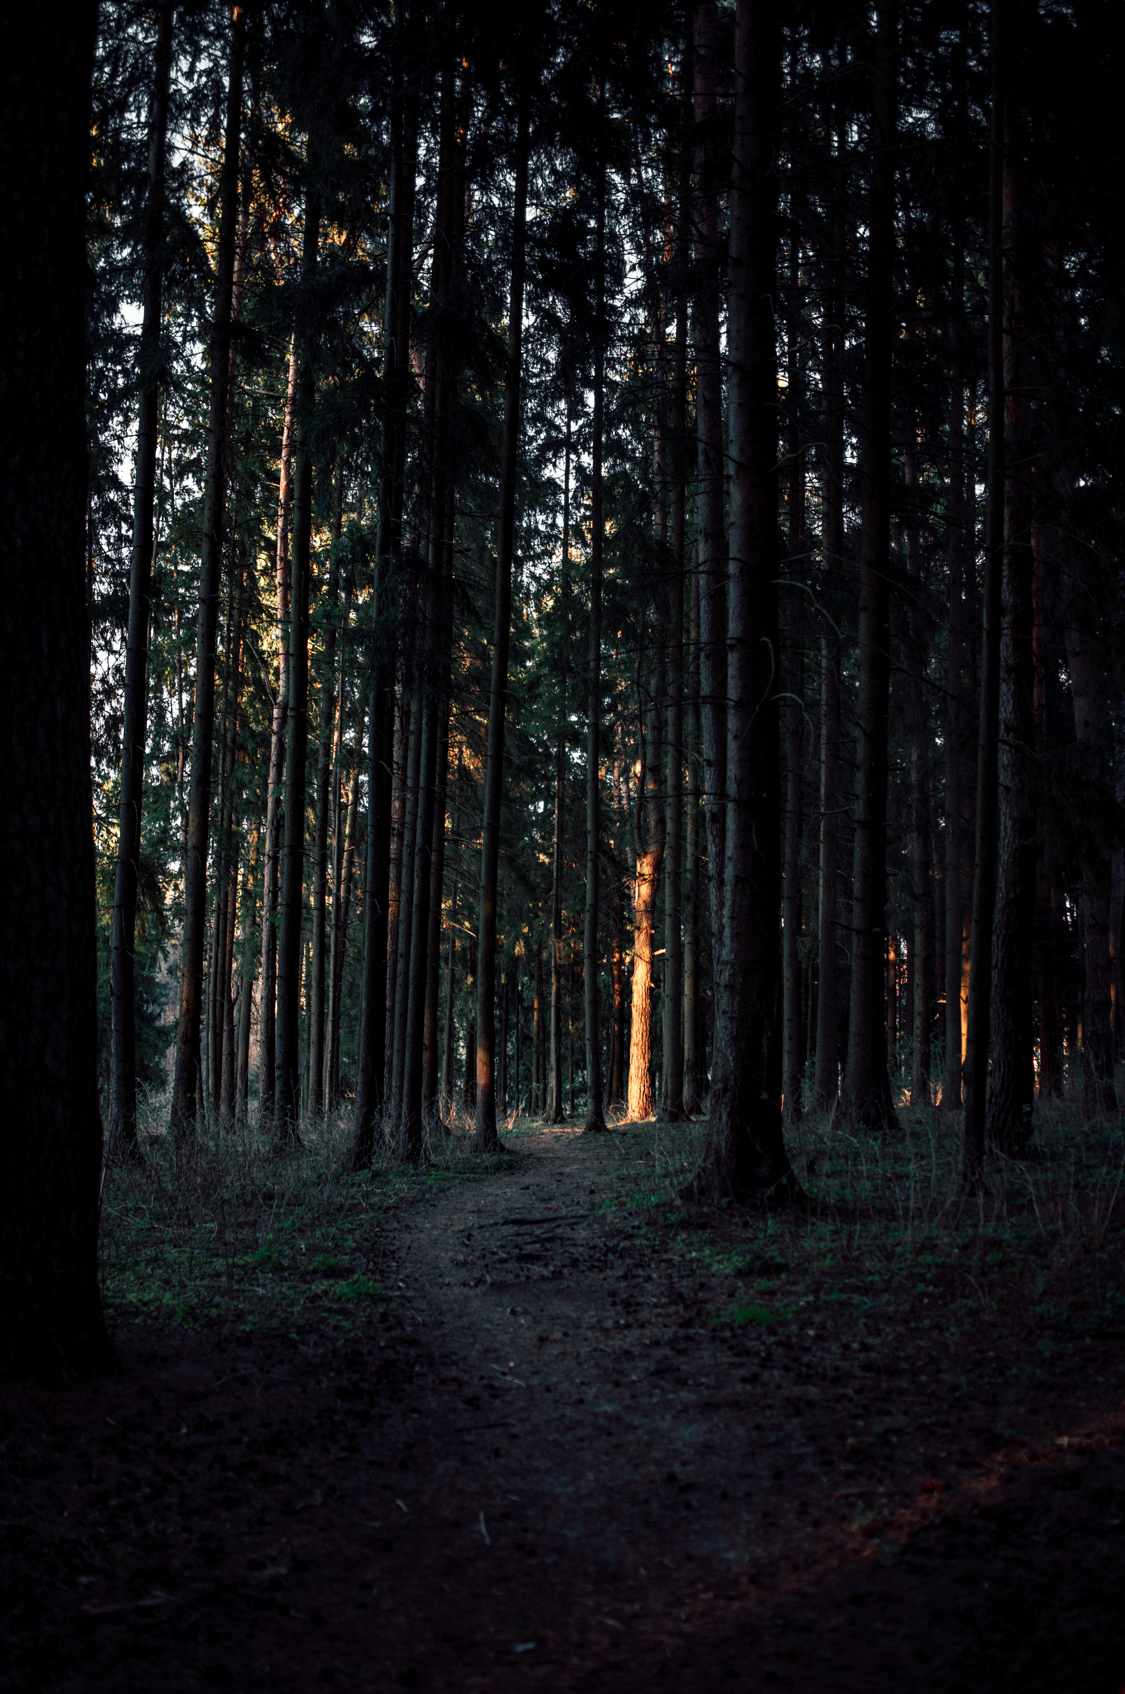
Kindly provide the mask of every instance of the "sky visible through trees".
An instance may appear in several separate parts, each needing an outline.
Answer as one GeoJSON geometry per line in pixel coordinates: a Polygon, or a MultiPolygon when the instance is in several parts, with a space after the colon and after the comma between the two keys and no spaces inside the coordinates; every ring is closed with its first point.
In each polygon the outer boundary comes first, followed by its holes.
{"type": "Polygon", "coordinates": [[[1121,264],[1106,8],[1079,0],[887,0],[875,7],[739,4],[474,7],[162,4],[104,4],[94,70],[89,211],[88,571],[99,942],[99,1073],[114,1150],[142,1158],[138,1101],[161,1099],[173,1137],[247,1120],[294,1142],[325,1113],[350,1115],[356,1166],[388,1148],[417,1160],[442,1122],[493,1148],[513,1110],[583,1120],[710,1115],[699,1194],[804,1202],[787,1145],[810,1107],[890,1131],[903,1101],[943,1107],[971,1191],[991,1150],[1026,1151],[1039,1098],[1080,1090],[1091,1114],[1115,1105],[1114,1061],[1124,1037],[1120,588],[1121,264]]]}

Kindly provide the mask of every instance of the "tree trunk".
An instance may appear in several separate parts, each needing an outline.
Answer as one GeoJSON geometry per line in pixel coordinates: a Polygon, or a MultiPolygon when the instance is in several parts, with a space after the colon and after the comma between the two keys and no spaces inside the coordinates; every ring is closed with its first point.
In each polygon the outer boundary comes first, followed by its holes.
{"type": "Polygon", "coordinates": [[[276,1088],[276,996],[277,924],[283,784],[289,689],[289,521],[292,492],[292,443],[298,367],[298,351],[295,331],[291,336],[280,456],[276,559],[276,613],[278,648],[278,687],[273,706],[268,780],[264,862],[261,983],[259,1017],[259,1121],[264,1132],[272,1134],[276,1088]]]}
{"type": "Polygon", "coordinates": [[[565,722],[566,705],[564,684],[556,744],[551,906],[550,957],[550,1009],[548,1091],[545,1117],[549,1125],[563,1121],[562,1034],[562,985],[563,967],[562,908],[561,902],[565,749],[562,727],[565,722]]]}
{"type": "Polygon", "coordinates": [[[585,1048],[587,1097],[584,1132],[602,1132],[605,1128],[600,1027],[598,935],[599,931],[600,763],[602,581],[604,537],[603,498],[603,425],[607,326],[605,311],[605,239],[606,171],[603,142],[599,142],[600,154],[596,164],[594,348],[589,583],[589,604],[587,633],[586,860],[585,868],[586,896],[583,943],[585,1048]]]}
{"type": "Polygon", "coordinates": [[[1081,910],[1084,965],[1083,1013],[1084,1113],[1091,1119],[1117,1110],[1111,995],[1110,912],[1111,844],[1102,819],[1113,812],[1113,747],[1108,690],[1092,637],[1087,628],[1090,609],[1073,587],[1066,617],[1066,649],[1075,722],[1075,773],[1088,798],[1083,808],[1081,910]]]}
{"type": "Polygon", "coordinates": [[[684,1068],[683,1112],[689,1119],[701,1111],[701,1057],[698,1044],[700,989],[701,936],[700,867],[699,863],[700,787],[699,774],[700,740],[699,657],[700,628],[698,571],[692,570],[688,583],[690,614],[688,642],[688,681],[685,723],[686,793],[684,902],[683,909],[684,963],[683,1022],[684,1068]]]}
{"type": "Polygon", "coordinates": [[[965,379],[964,354],[964,242],[959,220],[954,234],[952,347],[953,359],[949,422],[950,498],[945,734],[944,739],[944,885],[945,919],[943,974],[945,1006],[945,1049],[941,1095],[942,1108],[959,1109],[962,1101],[962,960],[964,917],[964,859],[963,844],[965,709],[963,693],[965,561],[971,551],[967,525],[970,510],[965,497],[964,434],[965,379]]]}
{"type": "Polygon", "coordinates": [[[326,944],[329,791],[336,712],[337,682],[335,661],[337,641],[337,603],[339,584],[338,545],[342,530],[342,514],[344,465],[338,464],[334,503],[333,544],[330,558],[325,607],[327,620],[321,681],[317,765],[314,794],[315,813],[310,892],[312,909],[311,937],[312,959],[309,1023],[309,1077],[308,1116],[314,1121],[322,1115],[324,1104],[324,1056],[327,1016],[326,974],[328,966],[326,944]]]}
{"type": "Polygon", "coordinates": [[[696,0],[694,19],[694,112],[696,132],[694,174],[696,292],[693,303],[693,335],[696,372],[696,427],[698,442],[698,479],[697,564],[700,623],[702,794],[705,807],[713,973],[718,971],[722,932],[722,893],[724,882],[726,772],[726,537],[724,503],[725,466],[722,405],[723,373],[720,333],[720,266],[722,251],[719,223],[720,161],[715,0],[696,0]]]}
{"type": "Polygon", "coordinates": [[[854,940],[844,1101],[851,1119],[879,1130],[892,1126],[894,1119],[883,1018],[887,864],[888,749],[890,697],[890,554],[892,369],[895,328],[893,277],[895,253],[895,170],[897,109],[898,15],[896,0],[883,0],[878,7],[874,98],[872,111],[870,204],[863,414],[860,451],[861,515],[858,634],[857,766],[853,916],[854,940]]]}
{"type": "MultiPolygon", "coordinates": [[[[713,1198],[775,1202],[799,1194],[786,1154],[782,1135],[780,963],[780,763],[778,694],[777,366],[773,305],[777,291],[776,265],[781,36],[777,13],[767,0],[740,0],[737,15],[729,286],[731,533],[727,580],[726,793],[721,912],[712,932],[715,956],[715,1028],[709,1132],[694,1189],[713,1198]]],[[[704,709],[715,741],[714,705],[709,699],[704,709]]]]}
{"type": "Polygon", "coordinates": [[[123,726],[118,848],[111,947],[111,989],[113,1020],[113,1097],[109,1146],[121,1156],[138,1159],[136,1068],[135,965],[134,955],[147,713],[147,671],[154,550],[154,513],[161,363],[161,325],[166,142],[173,29],[173,0],[160,0],[149,125],[147,182],[142,235],[143,289],[142,324],[138,351],[139,393],[128,633],[123,698],[123,726]]]}
{"type": "Polygon", "coordinates": [[[102,1141],[97,1079],[96,936],[89,721],[90,673],[84,554],[87,481],[85,394],[85,180],[90,148],[90,80],[95,28],[94,6],[81,3],[65,20],[45,7],[25,14],[6,60],[0,104],[0,204],[10,248],[5,273],[6,331],[0,373],[0,411],[5,433],[0,465],[5,520],[0,542],[0,720],[4,727],[4,779],[0,787],[0,856],[5,894],[0,915],[0,1373],[45,1375],[106,1370],[115,1362],[99,1295],[97,1247],[102,1141]]]}
{"type": "Polygon", "coordinates": [[[516,150],[507,362],[496,567],[494,636],[482,831],[481,883],[476,970],[476,1148],[485,1154],[498,1148],[494,1073],[497,906],[504,746],[511,628],[511,578],[515,532],[515,506],[522,372],[522,328],[525,269],[529,134],[528,94],[521,84],[516,150]]]}
{"type": "Polygon", "coordinates": [[[372,607],[371,698],[368,749],[368,830],[364,906],[364,970],[358,1056],[355,1119],[350,1157],[353,1170],[369,1164],[374,1154],[376,1125],[386,1108],[388,1041],[387,1034],[393,1013],[388,994],[389,957],[394,955],[395,939],[392,929],[392,806],[397,777],[393,678],[394,668],[385,602],[389,581],[401,557],[409,367],[410,308],[412,295],[413,224],[417,154],[418,108],[416,97],[398,92],[392,117],[391,197],[384,327],[384,424],[372,607]]]}
{"type": "MultiPolygon", "coordinates": [[[[293,1142],[299,1140],[300,1098],[300,977],[301,972],[308,725],[308,652],[313,482],[312,465],[313,408],[315,399],[311,346],[301,346],[296,418],[294,501],[291,559],[291,595],[284,838],[282,858],[278,967],[275,1132],[282,1141],[293,1142]]],[[[315,190],[307,190],[301,279],[310,285],[317,269],[320,213],[315,190]]]]}
{"type": "Polygon", "coordinates": [[[1033,945],[1035,906],[1035,777],[1032,508],[1031,480],[1033,457],[1031,386],[1034,381],[1028,244],[1019,159],[1012,154],[1019,145],[1017,100],[1006,103],[1003,198],[1004,224],[1004,336],[1003,357],[1005,454],[1004,520],[1000,640],[999,819],[991,1017],[989,1039],[991,1066],[987,1102],[987,1139],[1006,1152],[1020,1153],[1030,1140],[1034,1089],[1033,1038],[1033,945]]]}
{"type": "Polygon", "coordinates": [[[1005,475],[1003,298],[1004,43],[1001,37],[1001,0],[992,0],[991,23],[992,103],[989,161],[988,408],[989,425],[987,538],[982,614],[975,848],[968,1020],[963,1078],[963,1126],[962,1187],[969,1195],[979,1192],[983,1174],[987,1104],[994,917],[996,908],[998,743],[1000,704],[1000,634],[1004,531],[1004,487],[1005,475]]]}
{"type": "Polygon", "coordinates": [[[244,882],[240,925],[241,935],[241,978],[237,1043],[236,1090],[236,1109],[239,1123],[248,1123],[249,1065],[253,1004],[253,988],[255,971],[254,918],[262,832],[261,816],[256,812],[251,835],[250,851],[244,882]]]}
{"type": "Polygon", "coordinates": [[[690,206],[686,180],[681,183],[677,211],[676,253],[679,278],[676,289],[675,336],[672,355],[671,482],[671,528],[672,560],[668,586],[667,653],[667,711],[665,741],[667,765],[665,809],[664,922],[665,955],[662,1006],[661,1112],[671,1122],[684,1119],[684,960],[682,922],[684,736],[683,732],[685,575],[686,562],[687,312],[686,282],[689,254],[690,206]]]}
{"type": "Polygon", "coordinates": [[[206,912],[206,870],[210,814],[212,746],[215,704],[215,655],[225,493],[225,455],[238,194],[246,12],[237,6],[233,12],[223,158],[219,188],[219,229],[210,351],[210,404],[203,511],[196,651],[196,676],[187,843],[184,870],[184,918],[181,993],[171,1117],[172,1134],[181,1140],[194,1134],[200,1094],[200,1032],[203,1001],[206,912]]]}

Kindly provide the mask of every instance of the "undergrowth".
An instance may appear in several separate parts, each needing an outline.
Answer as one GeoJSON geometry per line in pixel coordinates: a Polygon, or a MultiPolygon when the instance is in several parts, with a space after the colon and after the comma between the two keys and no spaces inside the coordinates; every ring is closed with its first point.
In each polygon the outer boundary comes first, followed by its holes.
{"type": "Polygon", "coordinates": [[[736,1324],[782,1322],[812,1305],[891,1315],[916,1327],[955,1332],[981,1321],[1010,1323],[1043,1356],[1086,1335],[1125,1333],[1125,1131],[1120,1114],[1086,1122],[1075,1104],[1060,1101],[1037,1106],[1035,1144],[1026,1159],[993,1158],[984,1193],[970,1201],[959,1198],[960,1115],[929,1108],[900,1108],[896,1132],[879,1136],[809,1115],[789,1138],[790,1154],[812,1203],[810,1211],[749,1212],[732,1207],[705,1214],[679,1197],[698,1166],[707,1124],[630,1126],[619,1138],[632,1181],[618,1205],[644,1223],[636,1237],[650,1247],[657,1244],[716,1283],[716,1320],[736,1324]]]}
{"type": "Polygon", "coordinates": [[[465,1121],[430,1136],[422,1165],[406,1166],[389,1155],[358,1174],[346,1169],[352,1114],[342,1113],[302,1132],[300,1145],[284,1149],[250,1125],[231,1123],[216,1124],[185,1145],[165,1135],[169,1102],[162,1098],[149,1101],[141,1126],[142,1164],[110,1159],[103,1179],[100,1244],[103,1295],[109,1322],[136,1321],[240,1331],[346,1331],[368,1322],[397,1291],[388,1284],[384,1232],[388,1213],[405,1202],[419,1201],[445,1185],[485,1175],[498,1165],[472,1153],[471,1126],[465,1121]]]}

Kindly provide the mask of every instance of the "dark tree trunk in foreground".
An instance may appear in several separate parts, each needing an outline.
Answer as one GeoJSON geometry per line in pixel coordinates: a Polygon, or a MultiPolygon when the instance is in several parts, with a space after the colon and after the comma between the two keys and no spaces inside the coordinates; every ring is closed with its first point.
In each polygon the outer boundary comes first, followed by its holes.
{"type": "Polygon", "coordinates": [[[498,1145],[495,1081],[495,1000],[498,878],[505,727],[511,623],[511,578],[515,531],[515,505],[522,366],[522,330],[529,142],[527,93],[521,94],[516,152],[508,342],[495,591],[495,618],[484,801],[476,982],[476,1147],[479,1152],[492,1152],[498,1145]]]}
{"type": "Polygon", "coordinates": [[[215,706],[215,657],[225,495],[225,460],[242,106],[242,83],[246,13],[237,7],[233,14],[223,159],[219,189],[219,228],[210,352],[210,407],[202,527],[192,755],[184,884],[184,919],[181,994],[171,1115],[172,1134],[181,1138],[194,1134],[200,1094],[200,1032],[203,1001],[207,858],[210,815],[212,748],[215,706]]]}
{"type": "Polygon", "coordinates": [[[859,666],[853,920],[854,934],[848,1049],[842,1100],[852,1119],[882,1130],[894,1122],[884,1023],[890,648],[889,583],[890,559],[892,363],[895,328],[893,293],[898,27],[896,0],[883,0],[878,13],[871,144],[871,172],[863,414],[861,433],[861,519],[858,632],[859,666]]]}
{"type": "MultiPolygon", "coordinates": [[[[727,596],[727,705],[725,838],[721,910],[715,928],[715,1026],[709,1131],[694,1191],[707,1197],[775,1203],[799,1192],[787,1159],[782,1133],[780,959],[780,757],[778,708],[777,370],[775,341],[777,168],[781,43],[777,9],[766,0],[741,0],[738,6],[729,296],[731,519],[727,596]]],[[[714,714],[714,701],[706,701],[705,716],[714,714]]]]}
{"type": "Polygon", "coordinates": [[[137,1157],[136,1036],[134,955],[147,711],[147,673],[154,535],[155,471],[158,439],[165,163],[172,39],[173,0],[161,0],[149,129],[148,177],[142,239],[144,267],[143,316],[138,356],[140,378],[127,655],[125,671],[119,833],[111,950],[113,1027],[113,1099],[110,1146],[128,1157],[137,1157]]]}
{"type": "Polygon", "coordinates": [[[6,332],[0,355],[0,472],[4,517],[0,546],[0,716],[4,780],[0,787],[0,869],[5,893],[0,915],[0,1372],[96,1371],[113,1364],[98,1289],[97,1242],[102,1133],[98,1101],[94,865],[89,730],[89,632],[85,593],[84,537],[87,475],[85,399],[85,178],[89,147],[89,95],[95,21],[94,6],[83,3],[61,15],[43,7],[21,17],[18,48],[7,55],[0,101],[0,202],[8,249],[5,273],[6,332]]]}

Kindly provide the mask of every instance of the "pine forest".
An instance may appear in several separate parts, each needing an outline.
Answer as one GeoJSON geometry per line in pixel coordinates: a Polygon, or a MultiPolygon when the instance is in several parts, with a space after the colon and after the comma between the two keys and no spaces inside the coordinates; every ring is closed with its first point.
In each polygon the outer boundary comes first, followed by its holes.
{"type": "MultiPolygon", "coordinates": [[[[438,1212],[462,1220],[469,1304],[511,1275],[510,1322],[594,1262],[701,1280],[683,1298],[709,1348],[823,1347],[833,1324],[888,1322],[918,1374],[974,1335],[963,1381],[998,1381],[997,1453],[1044,1372],[1061,1395],[1081,1336],[1106,1408],[1124,1311],[1125,1035],[1125,432],[1125,149],[1107,0],[524,0],[105,0],[85,3],[4,72],[13,340],[4,362],[6,807],[2,1084],[19,1127],[4,1131],[1,1361],[84,1376],[126,1360],[132,1324],[349,1347],[366,1322],[405,1369],[411,1277],[437,1300],[438,1212]],[[491,1226],[507,1257],[472,1260],[491,1226]]],[[[1102,1621],[1078,1656],[1075,1689],[1118,1686],[1125,1645],[1102,1621]]],[[[933,1687],[1036,1687],[1027,1658],[1011,1683],[984,1662],[933,1687]]],[[[855,1687],[932,1686],[916,1668],[855,1671],[855,1687]]],[[[375,1685],[476,1686],[399,1667],[375,1685]]],[[[471,1315],[472,1348],[516,1348],[471,1315]]],[[[593,1655],[556,1686],[599,1687],[593,1655]]]]}

